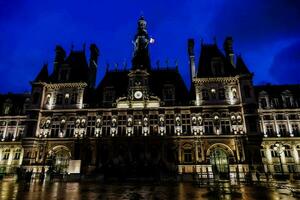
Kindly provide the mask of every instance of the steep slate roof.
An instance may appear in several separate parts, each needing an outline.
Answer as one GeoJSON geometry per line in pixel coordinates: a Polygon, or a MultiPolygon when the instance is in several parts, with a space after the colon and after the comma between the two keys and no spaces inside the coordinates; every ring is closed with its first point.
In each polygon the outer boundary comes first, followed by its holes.
{"type": "Polygon", "coordinates": [[[89,69],[88,65],[84,51],[74,51],[72,50],[68,57],[61,63],[60,64],[58,68],[58,71],[53,71],[49,78],[49,82],[55,83],[62,82],[66,83],[67,82],[87,82],[88,84],[89,77],[89,73],[90,69],[89,69]],[[70,70],[69,77],[67,81],[66,80],[60,81],[58,76],[60,68],[61,69],[66,69],[70,70]]]}
{"type": "Polygon", "coordinates": [[[267,92],[268,96],[272,98],[277,98],[281,99],[281,94],[282,96],[283,92],[288,91],[293,95],[293,97],[300,99],[300,86],[299,84],[283,85],[275,85],[267,84],[265,85],[260,85],[254,86],[255,91],[257,99],[258,97],[260,92],[264,91],[267,92]]]}
{"type": "Polygon", "coordinates": [[[237,73],[234,67],[230,62],[224,55],[220,50],[216,44],[202,44],[201,47],[201,51],[199,61],[197,77],[201,78],[212,77],[224,77],[233,76],[237,74],[237,73]],[[220,64],[224,66],[223,70],[222,74],[216,74],[213,72],[212,65],[212,61],[215,59],[219,60],[222,62],[220,64]]]}
{"type": "MultiPolygon", "coordinates": [[[[149,83],[150,91],[152,95],[157,96],[163,100],[163,95],[162,93],[164,84],[171,84],[175,86],[175,91],[176,105],[182,105],[187,103],[188,99],[188,91],[186,87],[182,78],[177,69],[163,68],[159,69],[154,69],[149,72],[150,76],[149,77],[149,83]]],[[[103,92],[106,87],[112,87],[114,90],[116,99],[120,97],[127,97],[128,81],[128,76],[129,70],[124,70],[120,71],[116,70],[114,71],[108,71],[98,86],[96,90],[97,94],[96,93],[98,104],[100,104],[103,100],[103,92]]]]}
{"type": "Polygon", "coordinates": [[[127,96],[128,79],[128,75],[129,71],[125,70],[119,70],[121,71],[116,70],[114,71],[107,71],[104,77],[96,89],[97,104],[101,105],[101,103],[103,100],[103,93],[106,87],[111,87],[114,89],[116,98],[120,97],[127,96]]]}
{"type": "Polygon", "coordinates": [[[237,70],[239,74],[249,74],[251,73],[248,68],[244,62],[244,61],[241,55],[239,55],[237,56],[236,65],[236,70],[237,70]]]}
{"type": "Polygon", "coordinates": [[[163,88],[164,84],[169,84],[174,85],[175,89],[175,105],[186,105],[188,102],[188,91],[186,86],[177,68],[163,68],[161,69],[155,69],[150,72],[150,89],[153,94],[158,96],[159,98],[163,100],[163,88]]]}
{"type": "Polygon", "coordinates": [[[44,65],[39,73],[34,80],[34,82],[48,82],[49,78],[48,69],[48,64],[44,64],[44,65]]]}

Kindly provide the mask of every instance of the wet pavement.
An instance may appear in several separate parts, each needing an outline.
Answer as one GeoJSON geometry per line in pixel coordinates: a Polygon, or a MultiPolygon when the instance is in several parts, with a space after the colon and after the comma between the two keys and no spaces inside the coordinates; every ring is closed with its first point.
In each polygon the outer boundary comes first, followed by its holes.
{"type": "Polygon", "coordinates": [[[274,183],[268,186],[264,184],[246,185],[239,185],[230,187],[231,191],[229,195],[227,192],[220,192],[220,186],[210,187],[204,186],[200,187],[197,185],[190,183],[167,183],[155,184],[139,182],[140,183],[107,183],[107,184],[95,182],[46,182],[42,184],[38,182],[32,182],[28,188],[24,183],[15,183],[17,182],[12,180],[10,181],[0,181],[0,200],[12,199],[33,200],[67,199],[65,200],[93,199],[126,200],[124,199],[137,200],[143,199],[146,200],[164,200],[168,199],[172,200],[215,199],[229,199],[262,200],[296,199],[291,192],[290,187],[298,187],[294,183],[292,186],[289,182],[278,184],[279,183],[274,183]]]}

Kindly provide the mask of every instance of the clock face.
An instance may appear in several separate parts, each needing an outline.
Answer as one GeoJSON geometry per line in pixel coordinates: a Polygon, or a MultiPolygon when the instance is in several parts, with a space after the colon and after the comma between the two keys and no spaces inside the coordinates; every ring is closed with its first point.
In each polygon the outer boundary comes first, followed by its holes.
{"type": "Polygon", "coordinates": [[[143,95],[141,91],[137,91],[134,93],[134,97],[137,99],[141,99],[143,95]]]}

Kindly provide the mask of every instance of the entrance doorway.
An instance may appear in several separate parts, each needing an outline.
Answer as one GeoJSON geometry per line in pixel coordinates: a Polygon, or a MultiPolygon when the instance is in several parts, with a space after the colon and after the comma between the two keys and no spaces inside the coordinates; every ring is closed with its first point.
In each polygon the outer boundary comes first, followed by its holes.
{"type": "Polygon", "coordinates": [[[217,149],[212,150],[212,152],[210,155],[210,164],[212,165],[212,169],[215,177],[219,177],[221,179],[229,179],[229,168],[228,157],[226,151],[220,148],[215,148],[217,149]]]}

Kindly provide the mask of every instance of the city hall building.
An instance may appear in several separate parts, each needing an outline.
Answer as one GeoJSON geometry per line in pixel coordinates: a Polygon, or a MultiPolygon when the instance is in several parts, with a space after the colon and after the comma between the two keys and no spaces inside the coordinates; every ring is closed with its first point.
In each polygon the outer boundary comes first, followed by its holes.
{"type": "Polygon", "coordinates": [[[252,80],[254,75],[248,69],[241,56],[234,55],[231,36],[226,38],[222,50],[215,44],[206,44],[202,42],[200,55],[194,55],[194,40],[189,38],[187,48],[189,59],[186,70],[190,70],[191,88],[187,88],[178,70],[178,66],[152,66],[149,55],[149,46],[154,40],[147,34],[145,18],[141,17],[138,21],[137,32],[133,40],[134,50],[130,69],[107,69],[103,79],[96,85],[97,64],[100,53],[95,44],[90,45],[90,56],[87,61],[85,50],[79,51],[71,50],[68,56],[62,46],[56,46],[53,72],[49,73],[48,66],[44,65],[39,73],[31,83],[32,89],[30,94],[8,94],[0,96],[0,173],[15,173],[19,167],[39,173],[44,169],[57,174],[69,173],[94,174],[103,174],[108,177],[127,177],[196,176],[202,179],[224,179],[235,178],[244,179],[249,172],[267,172],[273,174],[280,173],[284,174],[300,172],[299,160],[300,146],[299,131],[300,119],[300,85],[274,86],[270,85],[254,86],[252,80]]]}

